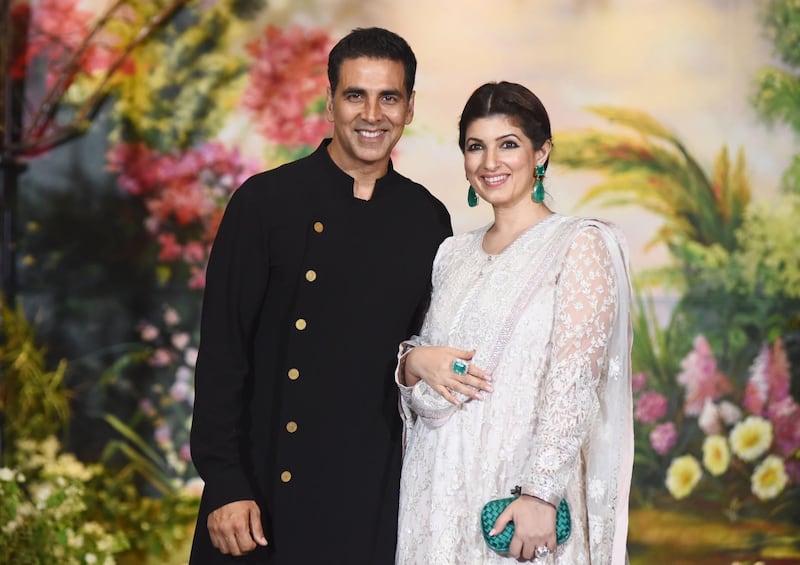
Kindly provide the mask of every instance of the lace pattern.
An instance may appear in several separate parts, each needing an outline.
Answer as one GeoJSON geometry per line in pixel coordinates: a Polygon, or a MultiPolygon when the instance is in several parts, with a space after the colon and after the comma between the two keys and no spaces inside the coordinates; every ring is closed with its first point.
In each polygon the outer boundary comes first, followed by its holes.
{"type": "Polygon", "coordinates": [[[629,388],[628,288],[624,245],[616,231],[602,222],[554,215],[535,225],[498,256],[487,256],[480,247],[487,227],[445,240],[434,262],[432,303],[417,343],[477,349],[475,362],[493,373],[495,390],[481,401],[469,401],[454,407],[422,382],[413,387],[399,387],[407,441],[401,490],[397,564],[510,563],[514,560],[493,553],[482,541],[478,518],[481,506],[490,498],[505,497],[514,485],[523,484],[525,492],[555,503],[565,496],[573,509],[573,534],[568,542],[542,563],[585,564],[624,562],[612,558],[620,491],[628,492],[617,484],[624,459],[620,453],[620,429],[629,421],[624,416],[608,424],[604,420],[609,381],[629,388]],[[590,461],[597,453],[596,438],[605,436],[603,462],[590,461]]]}

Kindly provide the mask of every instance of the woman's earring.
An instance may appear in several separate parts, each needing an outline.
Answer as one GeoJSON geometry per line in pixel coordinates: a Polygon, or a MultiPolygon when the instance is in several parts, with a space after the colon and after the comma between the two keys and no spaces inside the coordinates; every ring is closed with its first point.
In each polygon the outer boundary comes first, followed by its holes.
{"type": "Polygon", "coordinates": [[[469,207],[473,207],[477,206],[479,200],[474,188],[470,185],[468,190],[468,194],[467,199],[469,207]]]}
{"type": "Polygon", "coordinates": [[[532,192],[532,200],[537,203],[540,203],[544,201],[545,193],[543,184],[542,180],[545,175],[545,170],[543,165],[535,165],[535,181],[532,192]]]}

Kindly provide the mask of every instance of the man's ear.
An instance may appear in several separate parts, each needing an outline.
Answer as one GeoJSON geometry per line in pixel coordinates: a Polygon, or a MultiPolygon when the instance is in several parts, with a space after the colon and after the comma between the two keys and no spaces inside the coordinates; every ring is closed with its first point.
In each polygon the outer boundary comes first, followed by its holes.
{"type": "Polygon", "coordinates": [[[332,92],[329,86],[326,91],[326,97],[325,116],[328,122],[333,123],[334,119],[333,114],[333,99],[332,92]]]}
{"type": "Polygon", "coordinates": [[[405,120],[405,124],[407,125],[411,123],[413,119],[414,115],[414,111],[415,91],[412,91],[411,95],[409,99],[408,107],[405,120]]]}

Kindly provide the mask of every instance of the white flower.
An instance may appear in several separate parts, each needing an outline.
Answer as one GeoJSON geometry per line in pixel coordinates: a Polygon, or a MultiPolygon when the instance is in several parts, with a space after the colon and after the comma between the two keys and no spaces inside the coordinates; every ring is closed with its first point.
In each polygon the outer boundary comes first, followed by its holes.
{"type": "Polygon", "coordinates": [[[92,553],[87,553],[84,558],[85,562],[86,563],[91,565],[97,563],[98,560],[96,556],[92,553]]]}
{"type": "Polygon", "coordinates": [[[740,408],[728,401],[722,401],[719,406],[719,414],[726,425],[730,426],[740,421],[742,416],[742,412],[740,408]]]}
{"type": "Polygon", "coordinates": [[[15,471],[11,469],[3,466],[0,470],[0,481],[4,481],[9,482],[14,481],[15,477],[15,471]]]}
{"type": "Polygon", "coordinates": [[[198,353],[197,348],[186,348],[185,355],[184,359],[186,364],[190,367],[195,367],[197,360],[198,353]]]}
{"type": "Polygon", "coordinates": [[[719,434],[722,432],[722,428],[720,420],[720,416],[718,408],[711,399],[706,399],[702,410],[698,418],[698,425],[707,436],[719,434]]]}
{"type": "Polygon", "coordinates": [[[188,367],[182,364],[176,371],[175,380],[181,382],[189,382],[192,377],[192,370],[188,367]]]}

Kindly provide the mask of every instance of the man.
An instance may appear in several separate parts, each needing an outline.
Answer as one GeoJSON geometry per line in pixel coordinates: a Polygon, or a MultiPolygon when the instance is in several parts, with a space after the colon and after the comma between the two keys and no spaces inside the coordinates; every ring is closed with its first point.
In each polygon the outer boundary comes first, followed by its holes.
{"type": "Polygon", "coordinates": [[[191,447],[194,461],[205,485],[191,557],[191,565],[229,563],[380,565],[394,563],[401,431],[393,373],[398,344],[418,330],[429,296],[431,263],[440,242],[452,233],[448,211],[427,190],[394,171],[389,155],[413,117],[416,58],[404,39],[385,29],[356,29],[333,48],[328,62],[329,87],[326,112],[335,132],[310,156],[250,178],[232,195],[209,260],[203,308],[191,447]]]}

